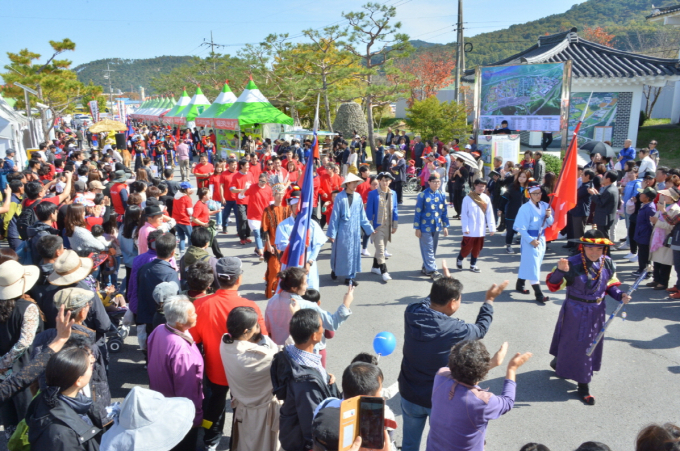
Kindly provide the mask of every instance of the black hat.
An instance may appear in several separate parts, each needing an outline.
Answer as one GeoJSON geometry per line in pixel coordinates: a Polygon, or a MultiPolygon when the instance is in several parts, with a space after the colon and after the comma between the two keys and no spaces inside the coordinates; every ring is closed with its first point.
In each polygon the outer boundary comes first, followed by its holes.
{"type": "Polygon", "coordinates": [[[645,172],[643,176],[642,175],[642,179],[654,179],[655,177],[655,175],[653,173],[649,172],[645,172]]]}
{"type": "Polygon", "coordinates": [[[388,178],[391,180],[395,180],[395,178],[391,173],[387,172],[380,172],[375,179],[380,180],[384,178],[388,178]]]}
{"type": "Polygon", "coordinates": [[[163,214],[159,206],[157,205],[147,205],[145,208],[144,212],[147,217],[158,216],[156,215],[161,215],[163,214]]]}
{"type": "Polygon", "coordinates": [[[583,236],[579,239],[572,239],[567,241],[578,243],[587,246],[610,246],[614,245],[605,234],[605,233],[599,230],[594,226],[593,228],[585,232],[583,236]]]}
{"type": "Polygon", "coordinates": [[[488,176],[491,177],[495,176],[496,175],[500,176],[500,173],[494,170],[493,170],[489,172],[488,176]]]}
{"type": "Polygon", "coordinates": [[[324,407],[318,411],[312,422],[312,433],[313,441],[317,442],[329,451],[337,451],[339,448],[340,411],[340,409],[336,407],[324,407]]]}

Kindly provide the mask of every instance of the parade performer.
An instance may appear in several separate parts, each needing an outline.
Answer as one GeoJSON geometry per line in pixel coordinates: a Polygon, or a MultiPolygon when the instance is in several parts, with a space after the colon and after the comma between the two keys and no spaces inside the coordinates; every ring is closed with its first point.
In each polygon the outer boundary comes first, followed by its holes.
{"type": "Polygon", "coordinates": [[[530,293],[525,288],[525,281],[528,280],[532,287],[537,301],[541,303],[547,303],[549,298],[543,295],[540,285],[540,277],[541,265],[545,254],[546,244],[544,233],[545,228],[551,226],[554,220],[550,206],[546,202],[541,202],[542,192],[540,185],[536,182],[530,182],[526,190],[531,201],[522,205],[517,214],[513,226],[514,230],[521,235],[521,259],[518,277],[516,284],[516,290],[524,294],[530,293]]]}
{"type": "Polygon", "coordinates": [[[460,253],[457,258],[457,269],[462,270],[464,259],[471,254],[470,263],[470,270],[476,273],[482,272],[476,264],[478,257],[484,245],[484,241],[488,227],[490,236],[493,236],[496,230],[495,223],[494,209],[490,198],[484,192],[487,186],[487,182],[481,179],[477,179],[474,183],[474,191],[469,194],[463,199],[462,206],[462,210],[460,215],[463,234],[460,253]]]}
{"type": "Polygon", "coordinates": [[[266,207],[263,212],[261,229],[262,239],[265,244],[265,249],[264,256],[267,263],[267,268],[265,274],[265,294],[268,300],[275,294],[278,283],[278,274],[281,270],[281,264],[280,260],[282,253],[276,249],[275,243],[277,227],[284,220],[292,215],[291,206],[281,204],[286,194],[286,187],[282,184],[276,184],[272,188],[274,203],[266,207]]]}
{"type": "Polygon", "coordinates": [[[345,276],[345,284],[358,285],[355,281],[356,274],[361,271],[361,228],[368,236],[373,235],[374,230],[366,215],[361,196],[355,192],[356,186],[363,181],[360,177],[350,173],[345,178],[341,184],[346,188],[337,194],[328,227],[327,235],[332,243],[331,260],[331,277],[334,281],[338,275],[345,276]]]}
{"type": "Polygon", "coordinates": [[[620,283],[616,277],[616,267],[611,258],[606,255],[608,246],[614,245],[601,230],[592,229],[586,232],[580,240],[573,240],[581,245],[580,253],[566,259],[560,259],[557,266],[547,277],[547,284],[550,291],[555,292],[566,286],[566,297],[559,314],[549,353],[555,357],[550,364],[558,377],[574,380],[578,383],[578,395],[587,405],[593,405],[596,401],[589,391],[589,385],[594,371],[600,371],[604,341],[600,341],[591,356],[587,356],[586,352],[605,322],[606,307],[605,298],[607,294],[616,300],[625,303],[629,302],[630,296],[619,289],[620,283]]]}
{"type": "Polygon", "coordinates": [[[395,191],[390,189],[389,186],[394,177],[391,173],[385,172],[381,172],[377,177],[379,188],[369,192],[367,197],[366,214],[375,229],[375,233],[373,240],[376,250],[371,272],[381,275],[385,282],[392,279],[387,270],[385,251],[388,242],[391,241],[391,235],[397,231],[398,223],[398,206],[397,195],[395,191]]]}
{"type": "MultiPolygon", "coordinates": [[[[307,285],[309,289],[319,289],[319,280],[318,265],[316,261],[322,246],[327,240],[320,225],[316,221],[312,220],[310,224],[309,234],[307,240],[306,268],[308,269],[307,285]]],[[[275,242],[277,250],[283,253],[290,242],[290,236],[295,224],[295,217],[299,213],[301,205],[300,200],[301,191],[295,189],[287,200],[287,202],[290,206],[292,214],[287,218],[281,221],[276,230],[275,242]]],[[[281,265],[281,270],[285,269],[286,265],[281,265]]]]}
{"type": "Polygon", "coordinates": [[[428,180],[430,186],[418,194],[414,219],[414,224],[415,234],[419,241],[420,248],[423,265],[420,271],[434,280],[442,277],[441,273],[437,271],[436,260],[436,253],[440,230],[444,237],[448,236],[448,230],[449,222],[445,195],[438,189],[441,185],[441,180],[438,174],[431,174],[428,180]]]}

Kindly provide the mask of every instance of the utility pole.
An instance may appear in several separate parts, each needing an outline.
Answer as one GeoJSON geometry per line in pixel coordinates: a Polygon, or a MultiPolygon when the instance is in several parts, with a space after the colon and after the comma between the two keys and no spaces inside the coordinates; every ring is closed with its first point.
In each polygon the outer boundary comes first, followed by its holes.
{"type": "Polygon", "coordinates": [[[107,73],[103,78],[108,79],[109,83],[109,95],[110,99],[109,102],[111,105],[111,112],[113,112],[113,105],[112,98],[113,92],[111,82],[111,77],[110,73],[116,70],[111,70],[109,66],[109,63],[107,63],[107,70],[103,71],[107,73]]]}
{"type": "Polygon", "coordinates": [[[460,88],[461,78],[465,70],[465,48],[463,28],[463,0],[458,0],[458,10],[457,33],[457,48],[454,91],[456,101],[459,101],[462,93],[460,88]]]}
{"type": "Polygon", "coordinates": [[[214,52],[215,47],[223,47],[221,48],[228,47],[225,45],[214,43],[212,30],[211,29],[210,40],[211,41],[207,41],[204,37],[204,42],[199,46],[203,46],[210,47],[211,49],[210,56],[213,60],[213,70],[216,71],[215,50],[214,52]]]}

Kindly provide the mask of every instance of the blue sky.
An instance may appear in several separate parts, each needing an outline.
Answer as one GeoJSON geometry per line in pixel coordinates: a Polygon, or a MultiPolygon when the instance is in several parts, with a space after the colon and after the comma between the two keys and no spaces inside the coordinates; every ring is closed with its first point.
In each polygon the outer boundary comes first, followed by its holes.
{"type": "MultiPolygon", "coordinates": [[[[114,1],[92,0],[15,0],[4,2],[0,14],[0,67],[8,63],[6,53],[26,48],[46,56],[51,51],[47,41],[69,38],[77,44],[76,51],[64,55],[76,65],[98,59],[113,58],[145,58],[166,55],[208,55],[209,49],[200,46],[204,39],[209,40],[211,29],[215,43],[230,45],[220,52],[234,54],[245,43],[257,43],[270,33],[288,33],[294,37],[306,28],[321,28],[341,21],[341,12],[358,11],[367,0],[289,0],[285,2],[270,0],[237,1],[201,0],[182,1],[172,0],[120,0],[114,1]]],[[[464,15],[468,35],[491,31],[565,11],[581,1],[557,0],[542,3],[535,0],[466,0],[464,15]]],[[[439,43],[455,42],[453,27],[457,19],[457,3],[453,0],[377,0],[397,7],[397,17],[403,24],[402,30],[415,39],[439,43]]]]}

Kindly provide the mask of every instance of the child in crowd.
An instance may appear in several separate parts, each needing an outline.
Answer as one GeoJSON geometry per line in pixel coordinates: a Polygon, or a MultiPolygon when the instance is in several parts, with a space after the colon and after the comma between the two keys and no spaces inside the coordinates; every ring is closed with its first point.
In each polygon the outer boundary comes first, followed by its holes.
{"type": "MultiPolygon", "coordinates": [[[[326,339],[332,339],[334,336],[334,331],[325,330],[323,339],[319,345],[319,353],[321,357],[322,364],[325,369],[326,366],[326,360],[327,356],[326,351],[326,339]]],[[[305,294],[302,296],[302,299],[315,303],[320,306],[321,305],[320,298],[320,291],[313,289],[307,289],[305,294]]]]}
{"type": "Polygon", "coordinates": [[[408,161],[408,166],[406,172],[407,177],[413,177],[417,175],[417,173],[415,165],[415,160],[412,159],[408,161]]]}

